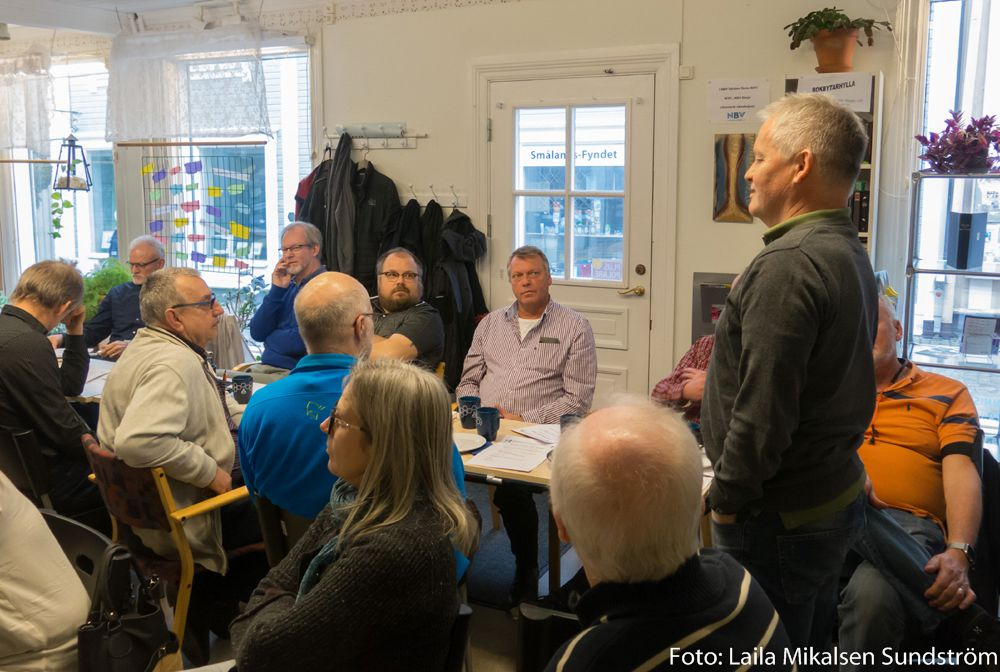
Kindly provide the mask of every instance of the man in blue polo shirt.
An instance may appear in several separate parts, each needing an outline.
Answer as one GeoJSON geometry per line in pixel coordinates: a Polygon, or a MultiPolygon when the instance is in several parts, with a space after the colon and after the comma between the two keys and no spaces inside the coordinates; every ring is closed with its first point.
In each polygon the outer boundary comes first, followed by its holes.
{"type": "MultiPolygon", "coordinates": [[[[328,502],[335,477],[328,471],[327,436],[319,427],[331,414],[346,385],[346,379],[358,358],[367,357],[371,349],[374,329],[372,309],[366,289],[354,278],[342,273],[326,272],[317,276],[299,292],[294,303],[294,314],[308,352],[287,376],[266,386],[252,397],[241,419],[239,430],[239,455],[244,478],[252,497],[264,497],[279,507],[304,518],[313,519],[328,502]]],[[[464,497],[464,472],[461,456],[453,444],[452,453],[452,470],[457,486],[464,497]]],[[[456,553],[458,577],[464,573],[469,561],[456,553]]]]}
{"type": "Polygon", "coordinates": [[[326,437],[318,427],[331,414],[346,384],[345,380],[357,359],[370,351],[373,332],[371,307],[365,288],[357,281],[346,274],[327,272],[319,275],[299,291],[294,303],[294,317],[308,353],[300,359],[288,376],[266,386],[252,397],[241,420],[239,431],[240,464],[251,496],[263,496],[279,507],[306,518],[314,518],[329,499],[334,478],[327,469],[326,437]]]}
{"type": "Polygon", "coordinates": [[[264,344],[261,363],[252,368],[254,372],[284,375],[289,370],[293,368],[306,353],[306,347],[300,335],[293,307],[297,295],[305,284],[313,278],[326,270],[320,261],[322,235],[314,225],[303,222],[295,222],[285,227],[280,238],[282,255],[273,272],[271,289],[250,322],[250,334],[253,339],[264,344]]]}

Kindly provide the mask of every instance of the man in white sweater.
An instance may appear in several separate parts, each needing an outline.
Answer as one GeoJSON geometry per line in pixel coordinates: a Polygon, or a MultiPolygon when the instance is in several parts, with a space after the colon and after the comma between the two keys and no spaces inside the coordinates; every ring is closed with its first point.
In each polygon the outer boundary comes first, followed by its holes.
{"type": "MultiPolygon", "coordinates": [[[[109,375],[103,393],[98,434],[101,444],[129,465],[137,467],[161,467],[166,471],[178,507],[184,507],[231,489],[235,449],[230,423],[239,410],[235,403],[224,405],[203,347],[216,335],[222,310],[206,283],[194,269],[170,268],[156,272],[147,279],[140,296],[140,312],[145,324],[109,375]]],[[[220,516],[218,510],[210,515],[198,516],[186,522],[185,529],[197,563],[210,570],[225,574],[227,565],[222,543],[220,516]]],[[[157,553],[169,554],[173,549],[168,533],[146,530],[137,532],[144,543],[157,553]]]]}

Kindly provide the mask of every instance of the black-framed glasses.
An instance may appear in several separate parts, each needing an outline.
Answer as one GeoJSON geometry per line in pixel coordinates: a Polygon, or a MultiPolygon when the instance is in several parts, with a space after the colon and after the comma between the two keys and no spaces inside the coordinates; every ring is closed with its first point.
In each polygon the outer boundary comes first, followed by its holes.
{"type": "Polygon", "coordinates": [[[125,262],[133,269],[138,269],[144,268],[153,264],[161,260],[158,258],[150,261],[144,262],[130,262],[132,261],[125,262]]]}
{"type": "Polygon", "coordinates": [[[420,273],[410,272],[405,272],[401,273],[394,271],[385,271],[378,274],[393,282],[397,281],[401,276],[404,281],[408,281],[412,282],[420,277],[420,273]]]}
{"type": "Polygon", "coordinates": [[[284,247],[278,248],[283,255],[289,253],[294,253],[303,248],[308,247],[313,247],[309,244],[297,244],[284,247]]]}
{"type": "Polygon", "coordinates": [[[368,430],[360,425],[349,423],[336,416],[336,410],[335,408],[329,419],[328,428],[327,432],[328,436],[333,436],[337,429],[357,429],[367,436],[370,436],[368,430]]]}
{"type": "Polygon", "coordinates": [[[172,309],[187,307],[201,307],[210,309],[214,309],[217,304],[215,293],[211,294],[209,299],[203,301],[177,304],[169,307],[172,309]]]}

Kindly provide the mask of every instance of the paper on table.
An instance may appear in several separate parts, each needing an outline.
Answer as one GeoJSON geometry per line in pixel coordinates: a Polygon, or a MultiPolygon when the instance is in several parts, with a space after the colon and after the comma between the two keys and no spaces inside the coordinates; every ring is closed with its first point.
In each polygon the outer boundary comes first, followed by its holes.
{"type": "Polygon", "coordinates": [[[508,437],[503,440],[485,449],[468,461],[468,464],[484,467],[526,472],[532,471],[544,461],[551,449],[550,445],[533,441],[523,440],[512,437],[508,437]]]}
{"type": "Polygon", "coordinates": [[[537,440],[550,445],[558,443],[560,436],[560,424],[537,424],[514,429],[512,431],[537,440]]]}

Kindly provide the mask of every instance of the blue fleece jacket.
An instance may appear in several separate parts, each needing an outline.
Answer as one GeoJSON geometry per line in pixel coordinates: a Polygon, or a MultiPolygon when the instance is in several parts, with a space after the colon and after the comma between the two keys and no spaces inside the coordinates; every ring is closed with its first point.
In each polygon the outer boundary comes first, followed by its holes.
{"type": "Polygon", "coordinates": [[[318,270],[305,278],[299,283],[293,281],[286,287],[272,286],[250,322],[250,334],[253,339],[265,344],[260,362],[272,366],[291,370],[306,353],[306,348],[300,336],[294,312],[294,300],[301,288],[315,276],[327,270],[323,265],[318,270]]]}

